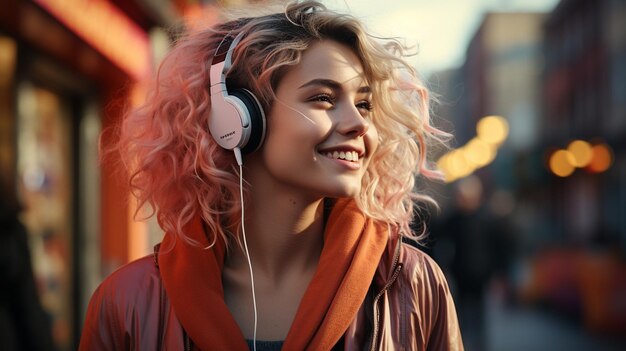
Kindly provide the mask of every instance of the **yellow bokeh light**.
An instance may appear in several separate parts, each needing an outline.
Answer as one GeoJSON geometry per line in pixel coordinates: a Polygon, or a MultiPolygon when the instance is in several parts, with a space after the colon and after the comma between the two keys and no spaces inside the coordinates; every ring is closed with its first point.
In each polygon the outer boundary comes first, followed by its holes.
{"type": "Polygon", "coordinates": [[[505,140],[508,135],[509,129],[507,121],[503,117],[497,116],[488,116],[483,118],[478,122],[477,129],[478,135],[472,139],[464,146],[460,148],[452,150],[439,158],[437,162],[437,167],[445,175],[445,181],[449,183],[472,174],[476,169],[484,167],[491,163],[495,159],[499,145],[505,140]]]}
{"type": "Polygon", "coordinates": [[[465,177],[472,173],[476,169],[466,158],[466,156],[462,150],[463,149],[456,149],[449,152],[443,156],[437,161],[437,165],[440,170],[444,173],[445,177],[445,181],[449,183],[461,178],[465,177]]]}
{"type": "Polygon", "coordinates": [[[481,139],[478,138],[474,138],[468,142],[463,149],[465,150],[464,154],[466,159],[477,168],[483,167],[485,166],[494,160],[496,153],[495,149],[493,145],[488,143],[481,139]]]}
{"type": "Polygon", "coordinates": [[[585,167],[591,162],[593,154],[591,145],[587,142],[582,140],[575,140],[569,144],[567,150],[572,154],[574,161],[573,166],[580,168],[585,167]]]}
{"type": "Polygon", "coordinates": [[[560,149],[552,154],[549,160],[549,166],[551,171],[556,175],[562,177],[566,177],[572,174],[575,168],[574,164],[575,162],[574,156],[569,151],[560,149]]]}
{"type": "Polygon", "coordinates": [[[456,178],[462,178],[472,173],[476,169],[467,159],[464,152],[462,149],[458,149],[451,152],[450,157],[450,164],[451,174],[456,178]]]}
{"type": "Polygon", "coordinates": [[[609,146],[605,144],[599,144],[592,147],[592,153],[593,155],[591,161],[588,165],[588,169],[593,172],[598,173],[604,172],[611,166],[613,161],[613,157],[612,152],[609,146]]]}
{"type": "Polygon", "coordinates": [[[485,142],[496,145],[500,144],[507,138],[509,131],[509,126],[507,121],[503,117],[499,116],[486,116],[479,121],[476,128],[478,137],[485,142]]]}

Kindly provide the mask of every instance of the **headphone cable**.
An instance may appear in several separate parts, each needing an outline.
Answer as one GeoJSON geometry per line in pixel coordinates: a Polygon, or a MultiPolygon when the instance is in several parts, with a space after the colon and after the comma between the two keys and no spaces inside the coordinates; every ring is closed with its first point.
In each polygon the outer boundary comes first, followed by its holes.
{"type": "Polygon", "coordinates": [[[241,219],[242,233],[244,245],[245,252],[248,263],[250,275],[252,296],[254,313],[254,321],[253,344],[253,350],[256,351],[256,343],[257,327],[258,317],[256,300],[254,279],[251,260],[248,248],[246,237],[245,227],[244,218],[245,220],[244,212],[243,183],[243,178],[242,157],[240,148],[236,147],[234,150],[235,155],[239,168],[239,186],[240,190],[241,212],[241,219]]]}

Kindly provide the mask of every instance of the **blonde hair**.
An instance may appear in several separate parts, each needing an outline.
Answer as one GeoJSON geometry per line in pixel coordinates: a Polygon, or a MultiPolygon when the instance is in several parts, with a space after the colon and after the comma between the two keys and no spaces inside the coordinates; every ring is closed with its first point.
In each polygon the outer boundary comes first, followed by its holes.
{"type": "Polygon", "coordinates": [[[437,178],[439,174],[428,167],[426,146],[445,135],[430,124],[428,91],[411,66],[403,60],[404,47],[395,39],[380,40],[368,35],[360,21],[349,15],[334,13],[315,0],[288,3],[284,12],[254,17],[244,17],[192,32],[180,39],[165,59],[144,105],[130,112],[122,123],[120,137],[116,147],[130,172],[130,185],[141,206],[149,204],[156,212],[158,221],[163,229],[184,236],[182,228],[196,215],[201,215],[212,233],[228,242],[238,238],[241,209],[237,168],[232,153],[220,148],[210,136],[207,128],[210,108],[209,85],[209,70],[216,48],[226,36],[234,37],[242,31],[246,34],[233,52],[233,66],[228,74],[229,86],[248,89],[256,95],[265,111],[269,111],[275,97],[275,89],[287,70],[298,64],[303,54],[312,43],[324,39],[334,40],[351,48],[360,59],[373,94],[373,123],[378,130],[380,142],[362,181],[362,190],[355,200],[365,215],[398,227],[404,235],[420,240],[424,233],[414,234],[409,227],[415,215],[416,202],[434,202],[431,198],[414,190],[416,175],[437,178]]]}

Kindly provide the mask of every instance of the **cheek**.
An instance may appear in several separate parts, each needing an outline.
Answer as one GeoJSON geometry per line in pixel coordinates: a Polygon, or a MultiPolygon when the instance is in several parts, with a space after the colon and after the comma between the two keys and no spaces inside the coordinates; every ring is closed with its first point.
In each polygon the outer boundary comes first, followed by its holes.
{"type": "Polygon", "coordinates": [[[279,110],[272,118],[272,121],[268,120],[267,141],[273,144],[282,144],[278,147],[289,150],[290,148],[299,149],[306,147],[314,151],[314,147],[325,139],[329,134],[332,129],[332,122],[327,115],[318,113],[314,111],[300,111],[297,113],[288,110],[284,111],[279,110]]]}
{"type": "Polygon", "coordinates": [[[274,170],[302,166],[302,162],[309,161],[316,156],[316,147],[322,137],[320,131],[316,130],[314,125],[307,121],[293,120],[302,117],[289,116],[277,116],[272,122],[268,123],[268,127],[263,153],[267,164],[274,170]]]}

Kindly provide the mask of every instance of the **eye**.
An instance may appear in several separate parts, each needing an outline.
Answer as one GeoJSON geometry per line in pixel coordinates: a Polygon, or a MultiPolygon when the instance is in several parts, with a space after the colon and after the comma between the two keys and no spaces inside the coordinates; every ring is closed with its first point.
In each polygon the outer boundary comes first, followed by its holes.
{"type": "Polygon", "coordinates": [[[355,105],[358,109],[367,113],[371,112],[373,108],[371,101],[367,100],[363,100],[361,101],[360,101],[355,105]]]}
{"type": "Polygon", "coordinates": [[[332,95],[327,93],[322,93],[314,96],[309,99],[309,101],[314,102],[326,103],[327,104],[334,105],[335,99],[336,98],[332,95]]]}

